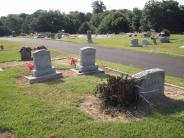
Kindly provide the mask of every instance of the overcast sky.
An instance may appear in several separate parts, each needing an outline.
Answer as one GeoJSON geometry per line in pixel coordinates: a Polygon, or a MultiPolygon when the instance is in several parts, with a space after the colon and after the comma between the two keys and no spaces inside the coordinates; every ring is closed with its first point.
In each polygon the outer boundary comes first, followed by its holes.
{"type": "MultiPolygon", "coordinates": [[[[30,14],[34,12],[39,9],[47,10],[51,9],[55,10],[59,10],[62,12],[68,13],[68,12],[72,11],[91,12],[92,12],[91,3],[96,0],[0,0],[0,16],[5,16],[9,14],[16,14],[25,13],[30,14]]],[[[134,7],[143,8],[145,3],[148,0],[102,0],[106,6],[108,10],[113,9],[125,9],[123,8],[129,9],[133,9],[134,7]]],[[[184,0],[176,0],[181,4],[179,5],[184,5],[184,0]]]]}

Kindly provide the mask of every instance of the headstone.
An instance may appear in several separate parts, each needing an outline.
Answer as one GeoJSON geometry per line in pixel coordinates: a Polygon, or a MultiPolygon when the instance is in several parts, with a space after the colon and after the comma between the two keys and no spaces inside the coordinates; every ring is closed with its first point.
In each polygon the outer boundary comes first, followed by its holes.
{"type": "Polygon", "coordinates": [[[167,37],[160,37],[160,43],[169,43],[169,38],[167,37]]]}
{"type": "Polygon", "coordinates": [[[0,51],[3,51],[4,50],[4,46],[2,45],[0,45],[0,51]]]}
{"type": "Polygon", "coordinates": [[[79,63],[76,67],[76,71],[77,70],[81,73],[90,72],[94,72],[98,71],[98,65],[95,64],[96,56],[96,49],[95,49],[91,47],[83,47],[85,48],[81,48],[80,51],[80,65],[79,63]]]}
{"type": "Polygon", "coordinates": [[[150,37],[152,35],[151,31],[146,31],[148,32],[144,32],[143,35],[145,37],[150,37]]]}
{"type": "Polygon", "coordinates": [[[54,67],[52,66],[51,61],[50,52],[47,50],[44,49],[40,50],[33,52],[33,56],[34,68],[32,71],[32,76],[27,76],[26,79],[27,79],[29,83],[33,83],[40,82],[52,79],[56,79],[60,78],[61,74],[62,73],[57,73],[54,67]]]}
{"type": "Polygon", "coordinates": [[[151,38],[154,45],[156,45],[157,44],[157,40],[154,36],[153,38],[151,38]]]}
{"type": "Polygon", "coordinates": [[[22,47],[19,51],[21,56],[21,60],[24,61],[28,61],[32,60],[31,53],[32,49],[29,47],[22,47]]]}
{"type": "Polygon", "coordinates": [[[50,35],[51,39],[55,39],[55,33],[51,33],[50,35]]]}
{"type": "Polygon", "coordinates": [[[144,39],[143,41],[142,39],[142,45],[145,46],[149,45],[149,44],[148,40],[144,39]]]}
{"type": "Polygon", "coordinates": [[[138,39],[133,39],[135,38],[131,39],[131,44],[129,44],[133,47],[135,47],[139,46],[138,41],[138,39]]]}
{"type": "Polygon", "coordinates": [[[165,75],[165,71],[163,69],[155,68],[156,69],[151,69],[143,71],[132,76],[138,80],[139,93],[145,97],[146,98],[150,99],[154,98],[158,96],[163,96],[164,94],[164,89],[165,75]]]}
{"type": "Polygon", "coordinates": [[[87,33],[87,39],[88,43],[93,43],[92,39],[92,35],[90,30],[88,30],[87,33]]]}

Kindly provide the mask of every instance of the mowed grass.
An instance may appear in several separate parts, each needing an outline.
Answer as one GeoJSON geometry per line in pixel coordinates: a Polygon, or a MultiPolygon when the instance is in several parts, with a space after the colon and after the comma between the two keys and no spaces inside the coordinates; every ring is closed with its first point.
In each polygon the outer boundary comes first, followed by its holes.
{"type": "MultiPolygon", "coordinates": [[[[31,47],[32,45],[22,43],[10,41],[2,40],[4,41],[0,40],[0,44],[4,45],[4,48],[6,48],[2,51],[0,51],[0,63],[14,61],[19,61],[21,59],[20,56],[19,50],[24,46],[25,47],[31,47]]],[[[65,56],[66,54],[62,52],[58,52],[57,50],[53,50],[52,48],[51,53],[54,58],[61,57],[61,55],[65,56]]]]}
{"type": "MultiPolygon", "coordinates": [[[[58,138],[65,137],[77,138],[78,137],[113,138],[129,137],[152,138],[159,137],[163,138],[184,137],[184,100],[178,100],[155,109],[147,116],[138,121],[129,123],[113,122],[109,122],[95,121],[86,114],[80,111],[79,106],[85,97],[94,93],[94,87],[107,77],[103,75],[99,75],[93,76],[94,75],[70,77],[63,80],[42,83],[30,85],[21,84],[16,81],[18,77],[29,74],[29,72],[25,65],[18,65],[16,66],[7,68],[2,72],[0,72],[0,133],[1,133],[7,130],[15,134],[20,138],[45,138],[54,137],[58,138]]],[[[121,71],[126,71],[131,74],[140,71],[141,69],[125,66],[102,61],[98,61],[98,63],[108,66],[121,71]]],[[[64,65],[57,61],[53,61],[53,62],[57,69],[67,69],[71,66],[64,65]]],[[[58,52],[54,56],[60,56],[64,57],[65,56],[58,52]]],[[[5,62],[0,64],[6,64],[5,62]]]]}
{"type": "MultiPolygon", "coordinates": [[[[175,56],[184,56],[184,49],[178,47],[183,46],[184,46],[184,35],[180,35],[172,34],[170,38],[171,43],[160,43],[158,39],[157,41],[157,45],[151,45],[152,41],[150,38],[146,38],[150,43],[150,45],[143,47],[130,47],[130,43],[131,37],[129,37],[126,35],[121,35],[123,36],[117,35],[115,35],[111,37],[107,38],[102,38],[94,37],[93,40],[94,43],[92,44],[95,46],[100,46],[110,48],[118,48],[123,49],[123,48],[131,50],[146,52],[153,53],[165,54],[175,56]]],[[[65,38],[64,41],[68,42],[72,42],[84,44],[87,44],[86,38],[65,38]]],[[[142,41],[144,38],[140,36],[136,37],[139,39],[139,43],[142,43],[142,41]]]]}
{"type": "Polygon", "coordinates": [[[184,101],[175,101],[174,103],[165,105],[155,109],[152,113],[139,121],[127,123],[113,122],[107,122],[95,121],[86,114],[80,111],[79,106],[85,96],[93,94],[96,84],[100,83],[106,76],[80,76],[67,78],[63,80],[30,85],[23,85],[16,82],[16,78],[28,73],[27,68],[22,65],[10,68],[3,72],[0,72],[0,121],[0,130],[7,130],[15,134],[20,138],[40,138],[44,137],[47,138],[52,136],[59,137],[95,137],[100,138],[133,137],[148,138],[161,137],[165,138],[182,137],[184,136],[183,128],[184,130],[184,101]]]}

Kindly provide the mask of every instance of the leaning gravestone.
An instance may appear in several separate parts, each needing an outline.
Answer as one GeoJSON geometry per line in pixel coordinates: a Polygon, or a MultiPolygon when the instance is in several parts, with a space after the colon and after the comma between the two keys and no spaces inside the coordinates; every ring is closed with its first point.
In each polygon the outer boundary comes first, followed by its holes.
{"type": "Polygon", "coordinates": [[[21,60],[24,61],[28,61],[32,60],[31,53],[32,49],[29,47],[22,47],[19,51],[21,56],[21,60]]]}
{"type": "Polygon", "coordinates": [[[138,80],[139,93],[145,97],[146,98],[151,99],[157,96],[163,96],[164,94],[164,89],[165,75],[165,71],[163,69],[155,68],[156,69],[152,69],[146,70],[142,72],[138,73],[132,76],[138,80]]]}
{"type": "Polygon", "coordinates": [[[135,47],[139,46],[138,41],[138,39],[133,39],[135,38],[131,39],[131,43],[129,44],[133,47],[135,47]]]}
{"type": "Polygon", "coordinates": [[[88,30],[87,33],[87,39],[88,43],[93,43],[92,39],[92,35],[90,30],[88,30]]]}
{"type": "Polygon", "coordinates": [[[34,69],[32,71],[32,76],[27,76],[25,77],[30,84],[32,83],[41,82],[52,79],[56,79],[60,78],[61,74],[62,73],[56,72],[56,71],[54,67],[52,67],[50,53],[48,50],[42,49],[43,50],[39,50],[33,53],[33,55],[34,69]]]}
{"type": "Polygon", "coordinates": [[[95,64],[96,56],[96,49],[95,49],[91,47],[83,47],[85,48],[81,48],[80,51],[80,65],[79,63],[76,67],[76,70],[80,71],[78,72],[80,73],[84,73],[97,72],[98,70],[98,65],[95,64]]]}

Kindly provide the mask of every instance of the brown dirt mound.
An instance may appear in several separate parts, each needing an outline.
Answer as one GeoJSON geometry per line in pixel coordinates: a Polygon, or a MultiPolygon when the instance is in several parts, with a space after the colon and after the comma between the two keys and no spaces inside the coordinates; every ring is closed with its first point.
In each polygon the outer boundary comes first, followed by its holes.
{"type": "Polygon", "coordinates": [[[0,133],[0,138],[17,138],[15,135],[9,132],[2,132],[4,133],[0,133]]]}
{"type": "Polygon", "coordinates": [[[128,109],[118,108],[113,107],[103,108],[102,100],[100,98],[93,96],[89,96],[84,99],[83,103],[81,103],[80,108],[81,111],[86,113],[92,118],[97,121],[118,121],[127,123],[128,122],[140,120],[142,118],[146,116],[151,112],[152,108],[154,108],[161,105],[165,105],[169,103],[173,104],[177,101],[175,100],[184,100],[184,90],[171,86],[165,86],[165,96],[162,96],[153,100],[149,101],[150,103],[145,102],[147,101],[141,100],[141,102],[137,107],[128,109]]]}

